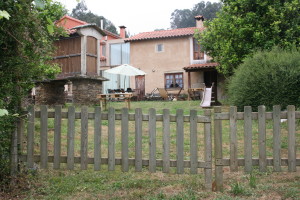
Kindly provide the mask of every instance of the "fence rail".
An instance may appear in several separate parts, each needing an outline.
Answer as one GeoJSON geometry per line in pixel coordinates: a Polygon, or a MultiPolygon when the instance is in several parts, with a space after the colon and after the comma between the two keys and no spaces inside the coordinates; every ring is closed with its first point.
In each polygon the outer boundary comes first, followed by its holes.
{"type": "Polygon", "coordinates": [[[214,165],[216,190],[223,190],[223,167],[229,167],[231,172],[236,172],[241,165],[247,174],[253,170],[253,166],[258,166],[260,171],[265,172],[268,166],[272,166],[274,171],[280,172],[283,166],[287,166],[288,171],[292,172],[297,170],[297,166],[300,166],[300,160],[297,156],[297,141],[299,141],[299,131],[296,120],[300,118],[300,112],[295,110],[295,106],[288,106],[287,111],[281,112],[280,106],[274,106],[272,112],[266,112],[265,106],[258,106],[258,112],[252,112],[252,107],[246,106],[243,112],[237,112],[237,107],[230,107],[228,112],[222,112],[222,107],[215,107],[213,116],[210,110],[204,110],[204,116],[197,115],[197,110],[191,110],[189,115],[184,115],[182,109],[177,110],[175,115],[171,115],[169,109],[164,109],[162,114],[157,114],[155,109],[149,109],[148,114],[143,114],[141,109],[136,109],[134,115],[126,108],[122,109],[120,113],[116,113],[115,109],[111,108],[105,113],[101,111],[100,107],[95,107],[94,112],[89,112],[87,107],[82,107],[80,112],[76,112],[73,106],[69,107],[67,112],[63,112],[61,106],[56,106],[54,111],[49,112],[47,106],[41,106],[39,111],[35,111],[35,107],[31,105],[28,109],[27,132],[27,151],[19,156],[21,161],[27,162],[27,167],[32,168],[35,162],[39,162],[41,168],[48,168],[48,163],[53,163],[53,169],[61,169],[61,163],[66,163],[67,169],[74,169],[75,164],[80,164],[80,169],[85,170],[89,164],[94,164],[94,170],[100,170],[102,165],[107,165],[110,171],[115,170],[115,165],[120,165],[123,172],[129,171],[129,166],[134,166],[136,172],[142,171],[142,166],[147,166],[150,172],[156,172],[157,167],[161,167],[164,173],[170,172],[170,168],[176,168],[176,173],[183,174],[185,168],[189,168],[191,174],[199,173],[198,168],[204,169],[205,187],[211,190],[213,180],[212,171],[214,165]],[[54,120],[53,137],[53,154],[49,155],[49,135],[49,119],[54,120]],[[283,136],[281,119],[286,119],[287,145],[286,150],[282,146],[283,136]],[[272,124],[272,158],[267,150],[268,135],[267,130],[272,124]],[[77,130],[80,134],[79,157],[75,151],[77,130]],[[229,153],[225,155],[224,136],[229,136],[229,153]],[[66,155],[62,155],[62,137],[66,137],[66,155]],[[107,145],[103,141],[103,126],[107,126],[107,145]],[[203,142],[203,158],[199,159],[199,142],[203,142]],[[93,157],[89,155],[89,140],[93,140],[93,157]],[[134,156],[130,156],[129,143],[134,143],[134,156]],[[36,138],[39,134],[39,152],[35,153],[36,138]],[[148,143],[147,152],[147,159],[143,153],[146,139],[148,143]],[[67,127],[62,131],[63,120],[67,120],[67,127]],[[162,144],[161,155],[157,156],[159,144],[162,144]],[[119,147],[115,142],[119,134],[121,142],[119,147]],[[214,136],[214,160],[213,156],[212,124],[214,136]],[[107,148],[107,157],[103,157],[103,147],[107,148]],[[238,148],[242,148],[243,158],[239,157],[238,148]],[[170,159],[171,151],[176,154],[176,159],[170,159]],[[257,142],[257,149],[253,149],[253,142],[256,138],[257,142]],[[129,122],[133,124],[134,130],[130,132],[129,122]],[[39,119],[40,129],[38,134],[36,128],[39,119]],[[75,127],[80,119],[80,131],[75,127]],[[120,154],[116,154],[116,149],[120,149],[120,154]],[[258,153],[258,157],[254,157],[254,151],[258,153]],[[189,152],[185,149],[188,142],[189,152]],[[224,124],[229,127],[227,133],[224,124]],[[93,135],[89,129],[92,125],[93,135]],[[172,145],[176,145],[174,149],[170,149],[172,145]],[[283,158],[283,150],[287,152],[283,158]],[[254,133],[254,124],[257,128],[254,133]],[[145,124],[148,125],[145,131],[145,124]]]}

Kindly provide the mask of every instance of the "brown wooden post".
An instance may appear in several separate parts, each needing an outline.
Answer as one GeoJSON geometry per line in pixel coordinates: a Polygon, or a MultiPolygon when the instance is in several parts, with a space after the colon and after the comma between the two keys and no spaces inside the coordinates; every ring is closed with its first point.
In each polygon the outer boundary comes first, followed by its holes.
{"type": "Polygon", "coordinates": [[[221,114],[221,107],[215,107],[214,110],[214,135],[215,153],[215,176],[216,190],[218,191],[222,191],[223,189],[223,172],[222,153],[222,121],[221,119],[217,119],[217,116],[220,112],[221,114]]]}

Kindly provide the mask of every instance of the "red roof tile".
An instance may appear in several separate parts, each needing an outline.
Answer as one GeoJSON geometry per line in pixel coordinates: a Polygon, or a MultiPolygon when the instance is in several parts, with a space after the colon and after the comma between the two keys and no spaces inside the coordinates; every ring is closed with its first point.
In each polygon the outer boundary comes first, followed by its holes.
{"type": "Polygon", "coordinates": [[[125,39],[125,42],[135,41],[146,40],[157,39],[170,38],[177,37],[190,36],[194,35],[195,31],[195,29],[199,29],[201,31],[199,28],[194,27],[190,27],[188,28],[184,28],[168,30],[155,31],[149,32],[140,33],[127,39],[125,39]]]}
{"type": "Polygon", "coordinates": [[[109,36],[113,37],[117,39],[121,39],[121,37],[120,36],[109,31],[103,29],[103,30],[106,34],[107,35],[111,35],[109,36]]]}
{"type": "Polygon", "coordinates": [[[193,64],[183,68],[184,70],[189,71],[197,70],[202,69],[209,69],[214,68],[220,64],[216,63],[205,63],[203,64],[193,64]]]}

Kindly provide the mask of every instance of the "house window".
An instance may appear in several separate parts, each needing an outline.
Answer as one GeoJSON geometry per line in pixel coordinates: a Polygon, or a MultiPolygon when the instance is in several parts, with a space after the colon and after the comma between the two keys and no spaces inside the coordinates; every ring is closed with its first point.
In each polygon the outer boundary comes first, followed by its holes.
{"type": "Polygon", "coordinates": [[[128,43],[119,43],[115,44],[110,44],[110,65],[114,66],[117,65],[125,64],[129,64],[130,52],[130,44],[128,43]]]}
{"type": "Polygon", "coordinates": [[[194,37],[193,42],[193,59],[196,60],[203,60],[204,58],[204,52],[202,50],[200,45],[196,39],[194,37]]]}
{"type": "Polygon", "coordinates": [[[164,48],[163,44],[157,44],[156,47],[156,52],[163,52],[164,50],[163,46],[164,48]]]}
{"type": "Polygon", "coordinates": [[[183,88],[183,73],[167,73],[169,74],[165,74],[165,88],[183,88]]]}

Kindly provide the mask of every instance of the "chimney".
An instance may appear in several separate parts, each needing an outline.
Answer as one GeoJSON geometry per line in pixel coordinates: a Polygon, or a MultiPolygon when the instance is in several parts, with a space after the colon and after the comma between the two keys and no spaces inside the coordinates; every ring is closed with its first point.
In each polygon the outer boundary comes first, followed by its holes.
{"type": "Polygon", "coordinates": [[[119,26],[120,30],[120,37],[124,39],[126,35],[125,32],[126,27],[124,26],[119,26]]]}
{"type": "Polygon", "coordinates": [[[195,16],[196,22],[196,27],[198,28],[202,28],[205,26],[203,25],[204,17],[201,15],[197,15],[199,16],[195,16]]]}
{"type": "Polygon", "coordinates": [[[104,27],[104,20],[102,19],[101,18],[100,23],[101,27],[100,27],[103,31],[104,27]]]}

